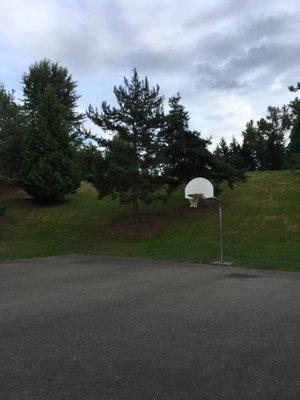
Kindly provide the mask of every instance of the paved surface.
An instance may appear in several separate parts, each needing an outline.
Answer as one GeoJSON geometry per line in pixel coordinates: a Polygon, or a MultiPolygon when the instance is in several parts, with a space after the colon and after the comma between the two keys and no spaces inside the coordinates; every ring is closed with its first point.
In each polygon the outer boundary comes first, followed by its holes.
{"type": "Polygon", "coordinates": [[[257,399],[287,400],[300,398],[299,368],[300,340],[299,326],[300,274],[271,271],[246,270],[224,267],[106,257],[76,256],[65,256],[0,264],[0,400],[7,400],[62,400],[109,399],[150,400],[257,399]]]}

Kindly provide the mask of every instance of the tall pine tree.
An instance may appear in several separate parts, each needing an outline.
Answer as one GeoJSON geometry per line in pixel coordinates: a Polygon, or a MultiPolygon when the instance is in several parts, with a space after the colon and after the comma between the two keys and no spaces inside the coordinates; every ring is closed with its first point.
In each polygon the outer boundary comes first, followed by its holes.
{"type": "Polygon", "coordinates": [[[266,118],[262,118],[257,122],[258,136],[261,142],[259,151],[260,165],[260,169],[265,170],[281,170],[285,162],[285,134],[287,127],[286,110],[285,106],[281,109],[277,107],[273,107],[269,106],[266,118]]]}
{"type": "Polygon", "coordinates": [[[296,98],[290,103],[290,107],[292,111],[292,125],[290,134],[289,139],[290,137],[289,149],[291,153],[294,153],[299,154],[300,152],[300,98],[296,98]]]}
{"type": "Polygon", "coordinates": [[[21,142],[22,142],[25,123],[24,122],[24,117],[20,106],[15,102],[14,93],[6,90],[3,84],[0,84],[0,179],[9,178],[16,178],[20,171],[21,142]]]}
{"type": "Polygon", "coordinates": [[[79,97],[76,92],[77,83],[72,78],[68,71],[57,64],[46,59],[30,66],[28,73],[23,76],[24,105],[27,122],[27,128],[25,132],[22,154],[22,166],[20,182],[24,189],[38,201],[44,203],[52,203],[61,202],[66,194],[72,192],[79,186],[80,180],[75,151],[79,138],[78,134],[83,115],[76,112],[76,103],[79,97]]]}
{"type": "MultiPolygon", "coordinates": [[[[289,156],[288,167],[298,169],[300,168],[300,99],[296,97],[293,101],[291,101],[289,106],[291,111],[291,130],[289,138],[290,142],[288,148],[289,156]]],[[[294,87],[292,85],[289,89],[294,92],[300,90],[300,82],[294,87]]]]}
{"type": "Polygon", "coordinates": [[[205,139],[201,137],[201,133],[197,131],[193,131],[189,129],[189,115],[180,101],[180,95],[178,94],[170,98],[169,102],[170,110],[165,119],[165,123],[160,135],[164,155],[162,158],[164,162],[164,173],[171,189],[182,183],[186,183],[190,180],[196,177],[205,177],[213,181],[218,192],[218,184],[224,180],[228,182],[231,188],[236,180],[244,179],[243,171],[238,170],[226,160],[212,154],[207,147],[211,144],[210,139],[205,139]]]}
{"type": "Polygon", "coordinates": [[[183,182],[187,182],[196,176],[201,176],[208,177],[211,172],[210,168],[212,160],[212,156],[207,147],[210,143],[210,140],[201,138],[201,133],[189,130],[189,114],[180,102],[181,98],[179,93],[169,99],[169,103],[170,109],[168,114],[165,118],[165,123],[163,128],[160,132],[159,136],[161,140],[162,158],[164,166],[164,173],[170,185],[174,187],[178,184],[183,182]]]}
{"type": "Polygon", "coordinates": [[[244,161],[242,155],[241,146],[235,138],[234,135],[231,142],[229,145],[229,161],[236,169],[241,170],[245,169],[244,161]]]}
{"type": "Polygon", "coordinates": [[[158,135],[157,135],[163,121],[163,98],[160,94],[158,86],[150,88],[147,78],[141,81],[135,69],[131,80],[124,78],[124,85],[114,88],[117,104],[116,108],[103,101],[100,112],[97,108],[90,106],[87,113],[88,117],[105,132],[112,134],[112,139],[97,139],[104,152],[103,168],[100,168],[95,177],[95,185],[99,192],[100,198],[110,194],[118,198],[123,203],[131,203],[134,222],[137,223],[141,221],[141,217],[139,209],[139,200],[147,204],[162,195],[156,191],[161,185],[163,180],[159,171],[160,165],[158,135]]]}
{"type": "Polygon", "coordinates": [[[261,153],[263,150],[264,143],[263,138],[259,135],[256,124],[252,120],[246,124],[246,128],[242,133],[243,138],[243,142],[241,150],[241,154],[243,159],[244,168],[247,170],[254,171],[259,169],[261,165],[261,153]]]}
{"type": "Polygon", "coordinates": [[[225,162],[229,162],[230,160],[230,151],[228,146],[224,137],[222,137],[214,152],[215,156],[225,162]]]}

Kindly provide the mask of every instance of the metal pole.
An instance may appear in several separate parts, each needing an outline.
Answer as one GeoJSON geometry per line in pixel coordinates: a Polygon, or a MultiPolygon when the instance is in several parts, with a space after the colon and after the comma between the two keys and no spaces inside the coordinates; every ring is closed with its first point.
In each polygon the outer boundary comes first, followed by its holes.
{"type": "Polygon", "coordinates": [[[219,204],[219,221],[220,239],[220,260],[222,264],[224,260],[223,259],[223,228],[222,213],[222,209],[220,201],[219,204]]]}
{"type": "Polygon", "coordinates": [[[214,197],[218,205],[219,226],[220,246],[220,263],[223,263],[223,227],[222,213],[222,209],[221,204],[218,198],[214,197]]]}

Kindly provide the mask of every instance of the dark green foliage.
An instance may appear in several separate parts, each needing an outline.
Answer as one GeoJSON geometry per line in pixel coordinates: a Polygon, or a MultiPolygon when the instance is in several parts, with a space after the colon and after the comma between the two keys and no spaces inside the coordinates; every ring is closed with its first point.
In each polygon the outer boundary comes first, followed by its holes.
{"type": "Polygon", "coordinates": [[[229,152],[230,158],[229,156],[229,161],[237,170],[241,170],[245,169],[245,163],[243,158],[241,146],[233,136],[232,141],[229,146],[229,152]]]}
{"type": "Polygon", "coordinates": [[[258,136],[259,140],[261,140],[263,152],[260,157],[260,169],[265,170],[281,170],[285,161],[285,137],[286,123],[285,114],[286,110],[283,108],[281,109],[277,107],[268,107],[268,112],[266,117],[257,122],[258,136]]]}
{"type": "Polygon", "coordinates": [[[293,153],[300,153],[300,107],[300,102],[298,102],[297,108],[297,112],[298,114],[294,120],[290,135],[290,139],[289,150],[293,153]]]}
{"type": "Polygon", "coordinates": [[[288,167],[291,168],[296,169],[300,168],[300,98],[296,98],[290,103],[291,115],[291,130],[289,138],[290,138],[290,142],[288,146],[288,167]]]}
{"type": "Polygon", "coordinates": [[[262,137],[258,135],[258,130],[253,120],[246,124],[246,129],[242,132],[243,138],[243,143],[241,149],[241,155],[243,159],[244,168],[249,171],[259,170],[260,165],[260,161],[262,157],[263,147],[263,141],[262,137]]]}
{"type": "Polygon", "coordinates": [[[82,144],[77,151],[77,157],[79,165],[80,173],[81,180],[89,182],[94,183],[95,177],[102,166],[104,161],[103,156],[99,148],[92,144],[82,144]]]}
{"type": "MultiPolygon", "coordinates": [[[[287,164],[288,168],[295,169],[300,169],[300,99],[296,98],[290,102],[289,106],[291,111],[290,118],[291,116],[291,130],[289,138],[290,138],[290,142],[288,146],[288,157],[287,164]]],[[[297,85],[289,87],[289,90],[293,92],[300,90],[300,82],[298,82],[297,85]]]]}
{"type": "MultiPolygon", "coordinates": [[[[245,163],[242,156],[241,147],[238,143],[234,137],[233,137],[232,141],[229,146],[227,144],[224,138],[221,138],[220,142],[217,146],[214,152],[214,161],[212,171],[213,181],[218,184],[225,180],[228,184],[231,189],[236,181],[243,181],[246,179],[245,174],[245,163]]],[[[218,193],[218,186],[215,185],[218,193]]]]}
{"type": "Polygon", "coordinates": [[[299,82],[294,86],[289,86],[289,90],[293,92],[295,92],[299,90],[300,90],[300,82],[299,82]]]}
{"type": "Polygon", "coordinates": [[[230,160],[230,153],[229,148],[224,138],[225,137],[222,137],[214,152],[215,156],[225,162],[229,162],[230,160]]]}
{"type": "Polygon", "coordinates": [[[22,168],[20,182],[23,188],[39,202],[48,203],[61,202],[66,194],[72,192],[79,186],[80,178],[75,150],[78,145],[80,124],[83,116],[75,111],[77,99],[76,88],[77,84],[72,79],[67,70],[48,60],[44,60],[31,66],[28,74],[23,75],[24,109],[27,120],[27,128],[25,134],[22,155],[22,168]]]}
{"type": "Polygon", "coordinates": [[[199,176],[208,177],[211,173],[212,156],[206,146],[211,143],[209,140],[201,138],[200,132],[194,131],[185,131],[187,132],[182,132],[181,137],[174,140],[173,144],[170,146],[170,150],[174,150],[173,154],[176,158],[172,169],[169,171],[171,176],[177,179],[180,183],[187,182],[195,177],[199,176]]]}
{"type": "Polygon", "coordinates": [[[24,128],[24,118],[20,106],[16,104],[14,97],[14,93],[6,91],[3,84],[0,84],[0,178],[4,179],[9,178],[14,178],[19,174],[20,168],[20,158],[21,146],[24,128]]]}
{"type": "Polygon", "coordinates": [[[227,154],[222,159],[218,156],[213,154],[208,150],[207,146],[211,143],[209,139],[202,139],[200,132],[189,130],[189,117],[188,113],[180,102],[180,95],[178,94],[169,99],[170,110],[166,118],[166,122],[160,134],[162,142],[164,169],[164,173],[168,179],[168,182],[171,189],[177,184],[186,183],[190,180],[196,177],[204,177],[213,181],[218,192],[218,184],[225,180],[232,187],[234,182],[244,178],[243,172],[236,169],[229,161],[228,150],[225,141],[221,143],[222,151],[227,154]]]}
{"type": "MultiPolygon", "coordinates": [[[[243,142],[240,153],[243,161],[244,168],[247,170],[278,170],[288,168],[295,169],[300,168],[300,100],[296,97],[288,106],[278,107],[268,107],[267,115],[256,123],[252,120],[246,125],[246,129],[243,133],[243,142]],[[286,138],[289,132],[289,142],[286,146],[286,138]]],[[[289,86],[290,91],[295,92],[300,89],[300,82],[295,86],[289,86]]]]}
{"type": "Polygon", "coordinates": [[[105,132],[109,132],[113,135],[112,139],[102,139],[98,141],[104,152],[104,167],[99,170],[95,180],[95,184],[101,198],[109,194],[119,198],[122,203],[132,203],[134,222],[140,222],[138,199],[147,204],[163,195],[156,190],[162,186],[162,177],[159,173],[160,160],[158,156],[159,152],[159,145],[157,137],[157,133],[163,121],[163,98],[159,93],[159,87],[150,88],[147,78],[141,81],[135,69],[130,81],[124,78],[124,86],[115,87],[114,91],[117,101],[117,107],[112,107],[103,101],[101,111],[90,106],[87,114],[89,118],[105,132]]]}
{"type": "Polygon", "coordinates": [[[283,106],[282,108],[274,107],[268,107],[268,111],[266,117],[261,119],[255,125],[252,119],[249,123],[247,123],[246,128],[243,132],[243,144],[241,148],[241,154],[244,164],[245,170],[280,170],[285,166],[286,158],[285,135],[290,126],[290,119],[287,107],[283,106]]]}
{"type": "Polygon", "coordinates": [[[207,148],[211,141],[202,138],[199,132],[189,130],[189,117],[188,113],[180,102],[180,95],[178,94],[169,99],[170,110],[165,119],[165,123],[163,129],[159,132],[159,137],[161,141],[161,153],[163,165],[163,172],[171,185],[188,181],[197,176],[208,176],[210,173],[210,166],[212,158],[211,154],[207,148]]]}

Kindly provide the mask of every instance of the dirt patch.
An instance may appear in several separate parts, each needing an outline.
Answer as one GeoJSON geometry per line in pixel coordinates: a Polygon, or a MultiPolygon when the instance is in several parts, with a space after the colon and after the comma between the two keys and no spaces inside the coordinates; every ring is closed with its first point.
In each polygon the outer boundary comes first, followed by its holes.
{"type": "Polygon", "coordinates": [[[0,196],[4,198],[9,198],[22,197],[26,196],[26,194],[22,188],[11,182],[6,182],[3,184],[1,184],[0,189],[0,196]]]}
{"type": "Polygon", "coordinates": [[[177,209],[177,213],[178,212],[188,218],[193,218],[196,216],[211,214],[216,212],[217,206],[213,202],[207,203],[202,202],[204,203],[199,203],[198,207],[196,208],[192,208],[188,206],[190,205],[184,204],[180,205],[177,209]]]}
{"type": "Polygon", "coordinates": [[[148,215],[142,215],[142,222],[136,225],[133,221],[132,216],[127,216],[123,218],[117,220],[105,226],[105,232],[112,235],[131,236],[151,236],[159,234],[166,228],[169,222],[167,216],[150,214],[148,215]]]}

